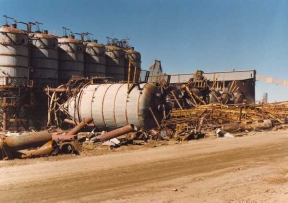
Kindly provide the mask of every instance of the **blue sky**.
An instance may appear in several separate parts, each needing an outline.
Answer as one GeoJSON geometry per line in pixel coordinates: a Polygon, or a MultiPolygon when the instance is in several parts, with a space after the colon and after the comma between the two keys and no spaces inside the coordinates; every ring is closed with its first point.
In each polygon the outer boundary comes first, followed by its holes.
{"type": "MultiPolygon", "coordinates": [[[[88,32],[93,33],[93,37],[105,45],[107,36],[114,37],[121,39],[129,36],[131,45],[142,54],[142,68],[147,69],[155,58],[161,60],[164,71],[169,74],[176,73],[191,73],[198,69],[208,72],[214,71],[243,70],[256,69],[257,73],[281,79],[288,80],[288,0],[172,0],[71,0],[1,0],[0,14],[10,16],[20,21],[38,21],[43,23],[42,29],[52,30],[61,36],[63,25],[75,32],[88,32]]],[[[282,87],[261,82],[256,82],[256,100],[261,99],[263,93],[268,92],[269,102],[288,100],[288,87],[282,87]]]]}

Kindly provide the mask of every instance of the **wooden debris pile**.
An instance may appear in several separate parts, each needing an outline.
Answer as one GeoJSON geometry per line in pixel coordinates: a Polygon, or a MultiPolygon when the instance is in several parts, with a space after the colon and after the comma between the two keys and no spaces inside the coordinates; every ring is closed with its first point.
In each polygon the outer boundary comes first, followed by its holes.
{"type": "Polygon", "coordinates": [[[243,104],[225,105],[220,103],[197,106],[196,108],[186,109],[175,109],[171,110],[167,117],[161,122],[161,128],[173,129],[176,135],[181,135],[184,131],[185,140],[188,134],[192,134],[196,138],[198,134],[208,131],[214,130],[217,128],[221,128],[229,132],[266,129],[272,128],[275,125],[287,124],[288,118],[288,101],[286,102],[263,104],[243,104]]]}

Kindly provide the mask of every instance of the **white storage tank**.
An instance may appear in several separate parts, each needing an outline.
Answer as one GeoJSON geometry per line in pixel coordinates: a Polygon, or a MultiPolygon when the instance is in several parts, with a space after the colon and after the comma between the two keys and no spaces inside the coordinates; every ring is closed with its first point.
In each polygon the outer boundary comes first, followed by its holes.
{"type": "Polygon", "coordinates": [[[128,81],[129,69],[129,59],[130,61],[130,81],[133,81],[135,74],[135,81],[139,81],[141,70],[141,55],[138,51],[134,50],[134,47],[132,47],[128,49],[125,49],[125,66],[124,73],[125,77],[124,80],[128,81]],[[136,74],[135,72],[136,70],[136,74]]]}
{"type": "Polygon", "coordinates": [[[82,41],[78,40],[75,39],[74,35],[71,34],[69,38],[67,37],[58,38],[59,61],[59,82],[60,84],[64,84],[74,76],[84,77],[84,49],[82,41]]]}
{"type": "Polygon", "coordinates": [[[28,35],[24,32],[16,28],[16,24],[12,27],[8,26],[9,25],[5,25],[0,27],[0,56],[1,60],[0,61],[0,85],[27,85],[29,79],[28,56],[29,53],[28,48],[28,35]]]}
{"type": "Polygon", "coordinates": [[[79,122],[88,117],[92,117],[94,125],[96,126],[97,130],[110,130],[124,126],[128,124],[134,124],[138,129],[144,127],[142,128],[148,129],[157,126],[157,125],[149,109],[151,107],[159,123],[163,116],[162,112],[158,111],[160,103],[160,99],[155,95],[160,92],[159,87],[153,84],[147,83],[143,83],[133,88],[129,94],[127,92],[127,83],[123,84],[98,84],[88,85],[82,88],[78,94],[74,97],[73,97],[64,104],[65,112],[68,112],[72,118],[79,122]]]}
{"type": "Polygon", "coordinates": [[[106,50],[106,77],[113,77],[115,81],[120,81],[124,80],[124,73],[125,75],[124,68],[124,63],[125,51],[118,47],[113,45],[107,45],[105,46],[106,50]]]}
{"type": "Polygon", "coordinates": [[[105,50],[105,46],[97,42],[97,40],[96,40],[92,42],[85,42],[84,45],[85,49],[84,58],[85,63],[84,64],[84,76],[89,78],[97,76],[100,77],[105,77],[106,75],[106,63],[105,50]]]}
{"type": "Polygon", "coordinates": [[[31,50],[30,63],[33,70],[31,73],[31,78],[34,82],[34,86],[42,88],[48,87],[46,86],[52,87],[58,87],[58,41],[56,36],[48,34],[48,31],[45,30],[44,33],[38,32],[33,33],[29,34],[30,39],[31,43],[31,50]]]}

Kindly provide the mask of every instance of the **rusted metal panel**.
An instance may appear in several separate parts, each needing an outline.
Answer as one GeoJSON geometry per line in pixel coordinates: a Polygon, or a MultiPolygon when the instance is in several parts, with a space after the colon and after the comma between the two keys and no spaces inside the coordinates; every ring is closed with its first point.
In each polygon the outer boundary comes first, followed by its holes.
{"type": "Polygon", "coordinates": [[[255,103],[255,80],[253,79],[249,79],[251,80],[237,81],[236,80],[236,84],[239,88],[239,92],[241,93],[242,92],[245,96],[246,101],[247,99],[247,103],[255,103]]]}
{"type": "Polygon", "coordinates": [[[31,42],[31,65],[33,69],[32,79],[34,80],[34,85],[41,87],[46,87],[47,85],[50,87],[56,87],[58,84],[58,42],[57,37],[52,35],[41,33],[33,33],[29,35],[31,42]]]}

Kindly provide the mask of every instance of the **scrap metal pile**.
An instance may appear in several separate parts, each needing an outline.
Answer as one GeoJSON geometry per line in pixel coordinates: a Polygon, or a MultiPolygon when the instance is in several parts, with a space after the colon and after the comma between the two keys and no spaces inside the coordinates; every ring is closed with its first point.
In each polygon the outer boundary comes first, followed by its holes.
{"type": "Polygon", "coordinates": [[[199,138],[209,132],[214,132],[218,129],[225,133],[225,131],[232,133],[247,131],[268,130],[275,126],[280,126],[287,123],[288,113],[288,101],[286,102],[267,104],[252,104],[224,105],[220,103],[215,104],[201,105],[191,109],[172,109],[167,116],[159,124],[158,128],[148,129],[139,129],[131,124],[125,126],[108,132],[95,132],[95,130],[90,131],[92,118],[86,118],[67,133],[63,132],[51,132],[45,131],[29,133],[1,136],[0,141],[0,159],[27,158],[42,156],[61,154],[79,154],[82,150],[83,145],[100,143],[114,147],[118,147],[122,145],[133,144],[141,145],[146,143],[150,140],[166,140],[177,140],[181,142],[186,140],[199,138]],[[86,128],[86,133],[80,131],[86,128]]]}
{"type": "Polygon", "coordinates": [[[248,104],[243,93],[238,88],[235,81],[225,82],[215,80],[209,81],[204,77],[202,71],[196,71],[189,81],[184,84],[169,84],[169,76],[162,73],[160,61],[154,63],[150,73],[145,75],[145,81],[114,83],[107,78],[94,78],[90,79],[80,78],[72,78],[66,85],[62,85],[57,88],[45,88],[48,99],[48,111],[47,126],[55,131],[27,133],[20,136],[2,135],[0,141],[0,159],[23,158],[63,153],[80,153],[83,145],[99,143],[113,147],[130,144],[144,144],[151,140],[163,141],[173,140],[182,141],[199,138],[211,132],[220,136],[226,133],[245,132],[255,130],[268,130],[275,126],[280,126],[288,122],[288,102],[268,104],[248,104]]]}
{"type": "Polygon", "coordinates": [[[220,128],[224,131],[231,132],[231,133],[236,132],[258,130],[264,130],[271,129],[275,126],[279,126],[287,123],[288,113],[288,102],[280,102],[282,103],[260,104],[240,104],[226,105],[219,103],[215,103],[206,105],[202,105],[191,109],[175,109],[171,110],[167,118],[162,121],[161,128],[173,129],[175,133],[174,137],[180,138],[182,132],[186,137],[185,139],[192,135],[196,138],[201,134],[220,128]]]}

